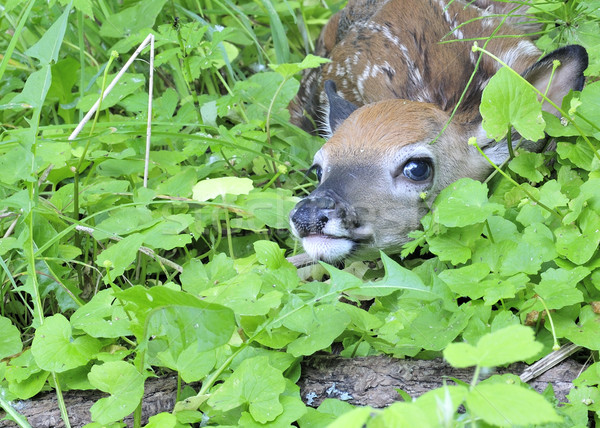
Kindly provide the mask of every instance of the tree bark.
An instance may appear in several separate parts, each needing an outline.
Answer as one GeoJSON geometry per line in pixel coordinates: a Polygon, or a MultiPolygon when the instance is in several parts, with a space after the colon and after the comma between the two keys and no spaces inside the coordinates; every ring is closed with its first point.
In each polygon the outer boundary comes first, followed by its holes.
{"type": "MultiPolygon", "coordinates": [[[[343,399],[355,405],[369,405],[375,407],[384,407],[400,399],[396,389],[401,389],[414,397],[441,386],[445,380],[451,382],[450,378],[456,378],[470,383],[473,369],[454,369],[441,359],[429,360],[398,360],[385,356],[381,356],[347,359],[337,356],[314,356],[305,360],[302,365],[302,376],[299,382],[302,398],[308,405],[316,407],[326,398],[338,398],[343,399]]],[[[12,403],[16,410],[25,416],[33,428],[51,428],[64,426],[60,416],[56,396],[53,392],[45,392],[31,399],[12,403]]],[[[158,413],[172,410],[175,403],[177,382],[175,376],[169,376],[157,379],[147,379],[142,408],[142,423],[147,423],[149,417],[158,413]]],[[[582,370],[582,365],[574,360],[566,360],[529,382],[537,390],[541,392],[551,383],[560,402],[566,401],[566,396],[572,387],[572,382],[582,370]]],[[[96,401],[107,395],[97,391],[68,391],[64,395],[72,427],[80,427],[92,421],[89,410],[96,401]]],[[[481,377],[497,374],[512,373],[518,375],[526,368],[527,364],[514,364],[506,368],[497,368],[481,377]]],[[[0,427],[17,427],[14,422],[0,420],[0,427]]],[[[124,420],[128,426],[133,426],[133,420],[131,416],[124,420]]],[[[4,412],[0,412],[0,419],[6,416],[4,412]]],[[[198,384],[193,385],[197,390],[198,384]]]]}

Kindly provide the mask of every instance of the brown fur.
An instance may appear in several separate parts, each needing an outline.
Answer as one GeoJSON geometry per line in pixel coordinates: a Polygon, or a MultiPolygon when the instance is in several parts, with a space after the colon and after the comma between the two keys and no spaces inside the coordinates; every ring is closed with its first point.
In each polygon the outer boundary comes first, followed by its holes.
{"type": "MultiPolygon", "coordinates": [[[[559,105],[570,89],[581,89],[588,56],[582,47],[572,46],[557,50],[539,61],[540,53],[530,40],[504,36],[519,33],[509,25],[500,27],[500,18],[487,16],[482,10],[456,0],[448,4],[443,0],[350,0],[348,6],[331,19],[321,34],[318,53],[329,57],[333,61],[306,74],[297,97],[290,107],[293,122],[311,131],[311,125],[305,114],[330,127],[333,135],[315,156],[314,165],[321,177],[318,188],[299,203],[290,215],[292,230],[312,257],[333,262],[352,255],[363,257],[376,256],[378,249],[396,253],[408,239],[406,234],[419,227],[421,219],[441,190],[460,178],[465,177],[481,180],[490,172],[491,166],[466,140],[474,136],[493,163],[501,164],[508,156],[508,144],[487,139],[482,127],[479,106],[483,89],[500,67],[496,61],[484,55],[453,121],[448,124],[451,112],[456,106],[478,59],[471,49],[472,43],[459,40],[487,37],[497,30],[496,37],[485,47],[526,78],[529,82],[559,105]],[[438,43],[447,35],[460,41],[446,44],[438,43]],[[328,83],[327,97],[322,91],[326,80],[334,81],[336,89],[328,83]],[[556,59],[562,64],[553,74],[552,65],[556,59]],[[551,74],[553,84],[547,88],[551,74]]],[[[492,11],[495,6],[505,10],[514,5],[479,0],[474,3],[492,11]]],[[[536,142],[524,142],[525,147],[537,151],[542,144],[536,142]]],[[[544,109],[553,113],[558,113],[546,105],[544,109]]]]}

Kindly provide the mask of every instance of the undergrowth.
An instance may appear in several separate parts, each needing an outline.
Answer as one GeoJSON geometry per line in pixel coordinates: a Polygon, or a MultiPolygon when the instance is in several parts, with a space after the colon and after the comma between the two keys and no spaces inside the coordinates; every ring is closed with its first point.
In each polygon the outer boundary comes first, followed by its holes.
{"type": "MultiPolygon", "coordinates": [[[[374,270],[359,261],[342,270],[324,264],[310,273],[328,280],[305,282],[285,257],[299,251],[287,228],[289,210],[313,185],[304,174],[322,141],[290,125],[286,106],[298,90],[300,70],[320,64],[310,53],[322,26],[343,2],[245,0],[60,1],[7,1],[0,10],[0,124],[0,359],[0,407],[21,426],[29,426],[11,403],[50,388],[56,392],[66,426],[70,426],[62,395],[65,390],[97,389],[109,394],[91,407],[92,427],[119,426],[130,413],[139,427],[145,379],[174,371],[186,383],[201,381],[200,388],[180,387],[174,412],[152,416],[148,427],[221,426],[417,426],[587,426],[588,417],[598,422],[600,406],[600,365],[594,362],[600,347],[600,180],[599,129],[600,17],[596,1],[533,1],[533,17],[545,25],[537,43],[546,51],[571,42],[584,45],[590,54],[587,86],[562,104],[563,121],[544,114],[546,134],[557,143],[556,151],[540,154],[520,151],[488,184],[463,179],[443,191],[403,252],[406,261],[383,256],[374,270]],[[335,342],[343,344],[343,356],[445,357],[455,367],[476,367],[472,382],[439,388],[413,401],[410,397],[385,409],[355,408],[341,400],[327,399],[316,409],[304,405],[297,386],[302,358],[330,349],[335,342]],[[480,380],[480,369],[520,361],[532,363],[569,340],[587,349],[591,359],[564,403],[558,403],[551,389],[539,395],[511,374],[480,380]],[[68,136],[138,45],[152,32],[156,48],[151,150],[147,186],[143,185],[148,73],[147,48],[104,101],[96,118],[72,142],[68,136]],[[353,303],[374,298],[368,311],[353,303]]],[[[499,105],[532,105],[519,77],[500,72],[483,95],[499,105]],[[523,99],[507,100],[507,88],[523,94],[523,99]]],[[[511,108],[512,116],[485,118],[506,130],[510,124],[540,125],[535,108],[511,108]]]]}

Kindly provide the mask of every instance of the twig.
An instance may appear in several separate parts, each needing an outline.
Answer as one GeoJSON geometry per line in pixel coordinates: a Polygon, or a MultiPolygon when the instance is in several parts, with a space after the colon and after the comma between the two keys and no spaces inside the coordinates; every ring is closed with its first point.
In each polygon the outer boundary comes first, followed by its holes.
{"type": "Polygon", "coordinates": [[[520,376],[520,379],[524,382],[528,382],[552,368],[560,363],[581,348],[581,346],[571,343],[564,345],[556,351],[554,351],[549,354],[524,370],[520,376]]]}
{"type": "Polygon", "coordinates": [[[151,135],[152,113],[153,82],[154,72],[154,38],[153,34],[150,34],[150,44],[149,67],[149,75],[148,98],[148,113],[146,139],[146,146],[145,161],[143,183],[143,187],[146,188],[147,186],[149,167],[149,159],[151,144],[151,135]]]}
{"type": "Polygon", "coordinates": [[[6,238],[10,236],[15,228],[18,221],[21,215],[22,214],[18,214],[14,220],[10,225],[3,237],[4,238],[6,238]]]}
{"type": "Polygon", "coordinates": [[[289,262],[298,268],[316,264],[316,261],[309,256],[305,253],[301,253],[303,254],[299,254],[289,257],[286,258],[288,262],[289,262]]]}
{"type": "Polygon", "coordinates": [[[69,137],[68,140],[74,140],[78,135],[87,122],[88,122],[98,108],[101,102],[111,91],[118,82],[122,76],[145,47],[154,40],[153,34],[149,34],[146,38],[140,45],[106,88],[101,98],[97,100],[97,101],[84,117],[69,137]]]}
{"type": "MultiPolygon", "coordinates": [[[[139,251],[167,266],[178,271],[179,273],[183,273],[183,267],[157,254],[151,249],[147,247],[140,246],[139,251]]],[[[87,234],[93,237],[94,229],[90,227],[78,225],[75,228],[76,230],[87,234]]],[[[108,238],[115,241],[120,241],[123,239],[116,236],[112,236],[108,238]]]]}

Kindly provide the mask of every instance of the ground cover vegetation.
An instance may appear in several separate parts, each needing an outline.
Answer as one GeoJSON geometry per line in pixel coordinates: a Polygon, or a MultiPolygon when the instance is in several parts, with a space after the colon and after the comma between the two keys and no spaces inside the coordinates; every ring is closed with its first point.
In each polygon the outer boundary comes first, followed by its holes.
{"type": "Polygon", "coordinates": [[[537,45],[548,50],[570,43],[583,44],[591,55],[587,86],[563,102],[561,120],[541,113],[535,92],[515,74],[503,69],[483,94],[491,109],[482,111],[489,133],[501,140],[512,125],[527,138],[542,138],[545,132],[558,144],[555,152],[539,154],[520,151],[486,184],[463,179],[442,192],[403,253],[405,260],[383,256],[375,270],[357,262],[343,270],[324,264],[320,281],[301,281],[296,268],[284,258],[299,251],[287,228],[287,212],[315,184],[304,175],[322,141],[289,125],[286,107],[298,89],[300,70],[320,64],[310,53],[323,23],[344,4],[335,0],[273,0],[29,1],[6,0],[0,8],[0,407],[21,426],[29,426],[10,403],[49,389],[55,390],[68,424],[61,394],[70,389],[99,389],[109,395],[92,405],[90,427],[122,426],[122,419],[133,412],[138,427],[145,378],[175,371],[183,382],[202,381],[201,388],[180,387],[175,411],[151,417],[148,427],[214,426],[283,427],[362,426],[586,426],[589,416],[598,423],[600,412],[600,364],[594,362],[600,347],[600,181],[600,81],[600,1],[533,0],[533,18],[543,24],[537,45]],[[326,400],[317,410],[304,405],[297,385],[302,357],[329,350],[334,341],[343,343],[343,356],[445,357],[454,367],[476,367],[473,382],[436,389],[413,402],[408,398],[383,410],[355,408],[340,400],[326,400]],[[589,350],[590,364],[576,381],[567,403],[560,406],[550,389],[541,395],[531,390],[515,376],[494,376],[480,382],[480,369],[520,361],[533,362],[569,340],[589,350]],[[143,178],[149,68],[146,50],[130,67],[77,138],[67,138],[138,45],[151,33],[155,36],[153,127],[147,186],[143,178]],[[351,303],[375,299],[367,311],[351,303]]]}

